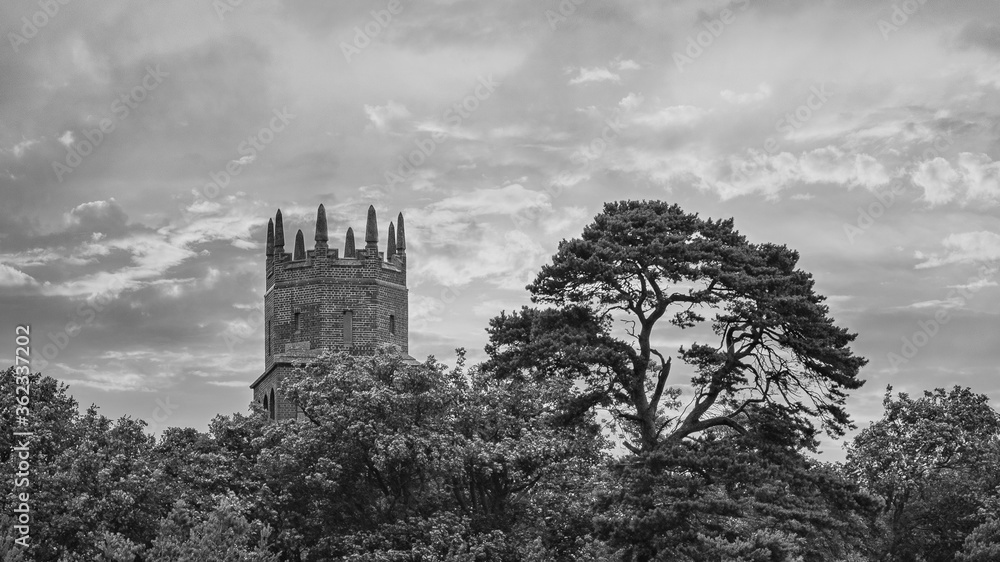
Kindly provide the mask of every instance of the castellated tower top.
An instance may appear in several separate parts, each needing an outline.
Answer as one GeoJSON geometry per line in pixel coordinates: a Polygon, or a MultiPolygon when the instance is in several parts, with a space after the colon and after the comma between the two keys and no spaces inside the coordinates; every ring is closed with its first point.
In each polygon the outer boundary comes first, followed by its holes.
{"type": "Polygon", "coordinates": [[[353,228],[347,228],[343,257],[339,253],[337,241],[330,248],[326,211],[323,205],[318,206],[315,225],[315,248],[306,250],[302,228],[296,231],[293,254],[284,252],[284,229],[281,211],[268,224],[265,257],[265,362],[263,374],[252,384],[256,400],[267,405],[270,416],[275,419],[295,417],[295,405],[284,402],[277,393],[277,381],[292,372],[293,365],[307,362],[325,350],[364,355],[373,353],[378,346],[388,344],[398,347],[408,362],[408,303],[406,281],[407,262],[402,212],[398,215],[396,225],[388,225],[386,253],[380,252],[376,210],[372,205],[367,212],[364,248],[355,248],[353,228]]]}

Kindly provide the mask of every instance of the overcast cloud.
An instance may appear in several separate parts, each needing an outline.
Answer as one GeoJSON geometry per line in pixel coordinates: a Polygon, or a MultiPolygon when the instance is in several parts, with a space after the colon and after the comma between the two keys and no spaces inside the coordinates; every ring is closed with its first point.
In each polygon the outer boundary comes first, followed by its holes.
{"type": "Polygon", "coordinates": [[[411,355],[452,360],[459,345],[481,359],[488,318],[529,302],[524,286],[564,238],[576,236],[609,199],[665,199],[707,217],[731,217],[751,241],[784,243],[798,250],[838,323],[860,333],[855,350],[871,360],[862,373],[869,383],[850,398],[849,409],[861,425],[879,415],[885,385],[912,392],[960,383],[1000,403],[1000,272],[1000,9],[994,0],[903,2],[831,1],[561,1],[474,2],[461,0],[370,2],[275,1],[51,2],[49,16],[35,0],[0,4],[0,308],[3,320],[0,357],[12,364],[14,325],[31,323],[36,356],[45,343],[65,343],[44,371],[69,383],[79,402],[150,420],[160,400],[177,405],[166,424],[204,428],[214,414],[245,410],[262,363],[263,242],[267,219],[281,207],[289,241],[300,227],[310,241],[317,204],[328,208],[331,244],[341,248],[347,226],[362,227],[368,204],[375,204],[383,231],[400,210],[405,214],[410,277],[411,355]],[[63,337],[71,321],[83,327],[63,337]]]}

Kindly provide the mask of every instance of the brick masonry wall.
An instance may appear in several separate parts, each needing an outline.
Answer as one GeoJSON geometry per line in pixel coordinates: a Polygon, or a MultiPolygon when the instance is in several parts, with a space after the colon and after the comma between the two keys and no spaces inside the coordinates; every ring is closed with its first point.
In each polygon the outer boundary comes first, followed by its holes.
{"type": "Polygon", "coordinates": [[[265,395],[270,399],[271,392],[272,388],[276,399],[275,414],[275,420],[294,419],[298,417],[297,409],[291,402],[282,399],[278,390],[278,384],[283,378],[291,373],[293,369],[289,366],[281,365],[274,369],[254,390],[254,401],[263,405],[265,395]]]}
{"type": "MultiPolygon", "coordinates": [[[[274,366],[275,356],[291,348],[314,350],[325,349],[344,350],[343,313],[350,310],[353,316],[353,351],[364,353],[383,343],[392,343],[408,354],[408,300],[406,284],[406,255],[394,255],[388,263],[376,247],[358,247],[356,258],[341,259],[337,250],[322,248],[307,251],[306,260],[292,261],[291,254],[283,252],[283,248],[275,248],[275,256],[266,263],[265,322],[265,373],[274,366]],[[390,332],[390,316],[395,316],[395,334],[390,332]],[[298,312],[298,326],[294,319],[298,312]]],[[[280,379],[293,371],[287,364],[279,364],[254,389],[254,400],[261,403],[280,379]]],[[[295,407],[277,395],[276,418],[281,419],[295,418],[295,407]]]]}

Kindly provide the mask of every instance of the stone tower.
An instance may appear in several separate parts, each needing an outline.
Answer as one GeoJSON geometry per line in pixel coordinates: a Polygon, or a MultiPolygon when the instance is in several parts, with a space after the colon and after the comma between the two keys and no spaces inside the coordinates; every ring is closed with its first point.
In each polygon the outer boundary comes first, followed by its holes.
{"type": "Polygon", "coordinates": [[[408,361],[408,303],[406,281],[405,233],[402,213],[398,215],[396,226],[389,223],[386,253],[378,251],[379,235],[375,207],[369,207],[363,248],[355,249],[353,229],[347,229],[343,256],[328,246],[328,229],[324,206],[320,205],[317,213],[314,250],[305,250],[302,230],[297,231],[292,254],[285,252],[281,210],[268,224],[266,252],[266,289],[264,299],[265,333],[265,363],[263,372],[251,386],[255,401],[265,406],[270,418],[279,420],[297,418],[297,407],[280,396],[276,384],[292,371],[294,365],[308,362],[325,350],[342,351],[362,355],[371,354],[381,344],[396,344],[408,361]]]}

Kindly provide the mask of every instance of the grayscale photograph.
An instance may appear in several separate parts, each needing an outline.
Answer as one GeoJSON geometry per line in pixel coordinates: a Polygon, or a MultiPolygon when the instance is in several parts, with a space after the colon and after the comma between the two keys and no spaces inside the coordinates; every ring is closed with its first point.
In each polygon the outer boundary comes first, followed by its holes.
{"type": "Polygon", "coordinates": [[[1000,3],[996,0],[68,0],[7,0],[0,13],[0,562],[1000,562],[1000,3]]]}

